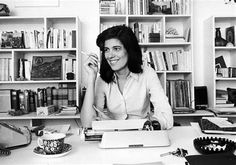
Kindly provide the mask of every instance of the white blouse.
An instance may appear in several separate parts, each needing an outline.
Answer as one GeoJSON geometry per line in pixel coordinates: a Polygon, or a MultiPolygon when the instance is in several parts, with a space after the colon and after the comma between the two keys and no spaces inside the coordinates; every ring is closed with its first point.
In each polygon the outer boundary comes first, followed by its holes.
{"type": "Polygon", "coordinates": [[[173,125],[173,115],[172,110],[164,91],[160,83],[160,81],[155,71],[150,67],[145,66],[143,69],[143,73],[138,74],[130,73],[124,86],[123,93],[121,93],[118,87],[118,83],[116,77],[115,77],[114,81],[108,84],[99,77],[96,82],[95,91],[95,106],[99,108],[104,109],[106,104],[107,111],[112,115],[112,119],[118,119],[116,120],[124,119],[147,118],[148,114],[150,111],[150,100],[154,107],[154,113],[152,117],[158,120],[161,126],[161,129],[170,129],[173,125]]]}

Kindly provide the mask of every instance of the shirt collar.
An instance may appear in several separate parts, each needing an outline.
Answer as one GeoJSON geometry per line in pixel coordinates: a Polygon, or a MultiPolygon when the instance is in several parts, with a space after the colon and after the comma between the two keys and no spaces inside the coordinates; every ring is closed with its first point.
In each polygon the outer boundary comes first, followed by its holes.
{"type": "MultiPolygon", "coordinates": [[[[127,78],[127,79],[131,79],[138,80],[139,76],[139,74],[138,73],[134,73],[130,72],[130,73],[127,78]]],[[[116,74],[114,72],[113,78],[113,82],[117,83],[117,78],[118,78],[116,74]]]]}

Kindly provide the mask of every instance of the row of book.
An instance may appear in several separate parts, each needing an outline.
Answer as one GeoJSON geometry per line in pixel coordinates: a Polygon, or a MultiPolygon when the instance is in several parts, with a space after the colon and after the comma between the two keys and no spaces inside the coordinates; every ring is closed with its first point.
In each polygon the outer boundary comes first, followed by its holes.
{"type": "Polygon", "coordinates": [[[12,80],[11,73],[11,68],[12,70],[11,63],[11,58],[0,58],[0,81],[10,81],[12,80]]]}
{"type": "Polygon", "coordinates": [[[161,25],[161,22],[145,23],[138,22],[134,22],[130,24],[130,26],[135,34],[137,38],[140,43],[156,42],[160,42],[161,25]]]}
{"type": "Polygon", "coordinates": [[[129,0],[128,3],[128,13],[131,15],[147,15],[160,14],[158,15],[165,14],[178,14],[176,15],[185,14],[190,14],[190,0],[154,0],[156,1],[150,0],[129,0]]]}
{"type": "Polygon", "coordinates": [[[125,0],[100,0],[100,14],[124,14],[125,12],[124,3],[125,5],[125,0]]]}
{"type": "Polygon", "coordinates": [[[14,30],[16,31],[0,31],[1,43],[1,48],[6,49],[18,49],[22,48],[29,49],[43,49],[44,47],[44,33],[45,32],[36,30],[28,31],[20,31],[14,30]]]}
{"type": "Polygon", "coordinates": [[[46,48],[76,48],[76,31],[74,30],[69,30],[54,28],[52,27],[48,29],[46,39],[46,41],[44,35],[44,31],[35,30],[27,31],[16,31],[18,30],[12,31],[0,31],[0,36],[1,40],[0,44],[0,48],[5,49],[44,49],[45,47],[45,42],[46,44],[46,48]]]}
{"type": "Polygon", "coordinates": [[[76,31],[74,30],[69,30],[54,28],[52,27],[48,29],[47,34],[46,47],[49,48],[76,48],[76,31]]]}
{"type": "Polygon", "coordinates": [[[216,89],[216,107],[221,108],[227,108],[234,107],[234,103],[230,101],[229,100],[229,93],[226,88],[226,90],[224,89],[216,89]]]}
{"type": "Polygon", "coordinates": [[[63,108],[61,107],[72,107],[76,106],[76,89],[73,87],[63,88],[48,87],[44,88],[38,88],[37,91],[32,90],[28,89],[22,90],[12,89],[10,90],[11,96],[11,109],[16,110],[14,111],[20,110],[25,114],[32,112],[36,112],[38,106],[39,107],[46,107],[51,105],[55,105],[54,106],[56,110],[63,108]]]}
{"type": "Polygon", "coordinates": [[[216,73],[217,77],[230,78],[236,77],[236,67],[228,67],[226,68],[216,68],[216,73]]]}
{"type": "Polygon", "coordinates": [[[177,49],[178,50],[164,51],[159,50],[147,51],[149,50],[143,51],[143,60],[145,65],[151,66],[154,70],[159,71],[191,71],[191,55],[189,50],[177,49]]]}
{"type": "Polygon", "coordinates": [[[167,90],[167,96],[169,100],[169,102],[173,110],[174,111],[180,108],[190,108],[191,106],[191,84],[190,80],[185,80],[179,79],[177,80],[167,80],[166,88],[167,90]]]}
{"type": "MultiPolygon", "coordinates": [[[[75,55],[71,54],[69,54],[64,58],[61,57],[63,56],[33,56],[32,58],[32,62],[30,59],[20,58],[18,59],[17,76],[16,80],[20,81],[25,80],[72,80],[76,79],[76,59],[75,55]],[[68,73],[72,73],[72,76],[68,77],[68,73]]],[[[5,65],[5,70],[10,69],[10,65],[6,66],[5,65]]]]}

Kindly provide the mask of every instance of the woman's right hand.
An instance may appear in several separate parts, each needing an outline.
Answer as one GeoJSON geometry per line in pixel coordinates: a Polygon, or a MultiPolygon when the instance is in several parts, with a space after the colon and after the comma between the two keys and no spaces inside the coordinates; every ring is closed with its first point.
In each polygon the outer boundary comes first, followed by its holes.
{"type": "Polygon", "coordinates": [[[98,70],[99,62],[98,56],[96,54],[92,53],[86,55],[88,55],[88,57],[85,62],[84,64],[86,72],[88,73],[88,79],[92,81],[96,79],[98,70]]]}

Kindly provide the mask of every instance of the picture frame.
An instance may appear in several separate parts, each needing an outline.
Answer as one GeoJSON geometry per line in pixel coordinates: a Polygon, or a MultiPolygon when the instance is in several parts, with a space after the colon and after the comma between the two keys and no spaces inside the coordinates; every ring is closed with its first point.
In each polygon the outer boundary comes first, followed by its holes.
{"type": "Polygon", "coordinates": [[[228,43],[232,43],[235,47],[235,26],[231,26],[231,27],[226,28],[225,32],[226,34],[226,39],[228,43]]]}
{"type": "Polygon", "coordinates": [[[227,68],[227,66],[225,62],[224,58],[221,54],[221,56],[215,58],[215,68],[227,68]]]}
{"type": "Polygon", "coordinates": [[[32,59],[32,65],[31,76],[31,80],[61,80],[62,78],[62,56],[33,56],[32,59]]]}

